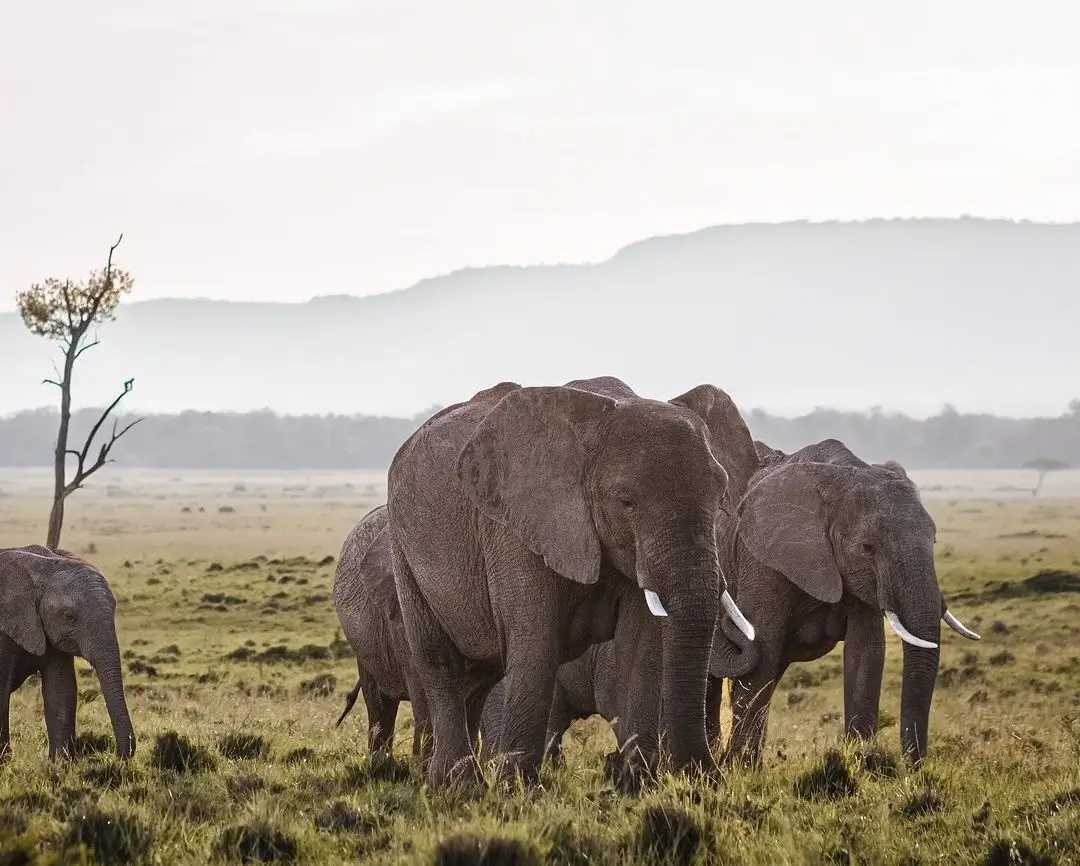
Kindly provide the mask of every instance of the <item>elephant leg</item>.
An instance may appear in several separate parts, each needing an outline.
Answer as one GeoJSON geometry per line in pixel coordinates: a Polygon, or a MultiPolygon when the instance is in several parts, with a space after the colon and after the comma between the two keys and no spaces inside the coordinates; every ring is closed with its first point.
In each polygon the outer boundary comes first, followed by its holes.
{"type": "Polygon", "coordinates": [[[760,667],[747,677],[734,678],[731,682],[731,690],[733,721],[731,740],[727,753],[727,760],[731,762],[738,761],[747,766],[760,767],[766,732],[770,700],[787,665],[783,665],[780,669],[760,667]]]}
{"type": "Polygon", "coordinates": [[[574,717],[569,700],[562,686],[557,681],[554,693],[548,724],[546,753],[553,766],[560,767],[565,766],[565,757],[562,744],[564,735],[572,723],[574,717]]]}
{"type": "Polygon", "coordinates": [[[498,754],[501,730],[503,726],[504,700],[505,696],[503,683],[500,679],[489,691],[481,716],[481,747],[480,758],[482,763],[488,763],[498,754]]]}
{"type": "Polygon", "coordinates": [[[426,763],[430,761],[432,750],[432,735],[430,713],[426,697],[418,677],[414,674],[407,677],[407,687],[409,692],[413,718],[414,733],[412,751],[412,756],[426,763]]]}
{"type": "Polygon", "coordinates": [[[633,771],[645,770],[650,773],[655,770],[659,757],[659,742],[662,695],[662,661],[660,625],[647,611],[643,600],[635,608],[622,614],[617,624],[614,638],[616,678],[627,685],[620,698],[616,736],[623,759],[633,771]]]}
{"type": "Polygon", "coordinates": [[[849,611],[844,642],[844,688],[845,734],[850,739],[870,739],[875,735],[878,721],[880,695],[885,655],[884,629],[880,612],[860,603],[857,608],[849,611]]]}
{"type": "Polygon", "coordinates": [[[472,751],[476,753],[480,753],[480,739],[483,714],[485,704],[492,687],[490,683],[480,682],[473,690],[466,702],[466,713],[472,751]]]}
{"type": "Polygon", "coordinates": [[[508,776],[517,771],[527,785],[533,783],[539,778],[539,770],[543,759],[548,720],[558,663],[558,659],[550,647],[545,647],[541,654],[536,651],[541,648],[534,645],[526,658],[522,652],[511,649],[508,654],[505,681],[505,712],[503,729],[500,738],[500,754],[504,758],[503,775],[508,776]]]}
{"type": "Polygon", "coordinates": [[[17,690],[31,673],[38,669],[38,658],[29,654],[4,633],[0,632],[0,764],[11,758],[10,743],[10,696],[13,691],[17,690]]]}
{"type": "Polygon", "coordinates": [[[395,577],[414,668],[428,705],[433,739],[433,749],[428,768],[428,785],[433,790],[460,782],[468,789],[483,785],[479,764],[470,748],[465,697],[469,691],[469,680],[464,659],[420,592],[411,568],[396,539],[391,540],[391,550],[395,577]]]}
{"type": "Polygon", "coordinates": [[[384,693],[369,679],[363,684],[362,689],[368,716],[368,746],[371,754],[382,753],[388,755],[392,753],[396,719],[400,702],[384,693]]]}
{"type": "Polygon", "coordinates": [[[11,758],[10,743],[10,706],[11,682],[12,678],[10,669],[5,663],[3,650],[0,648],[0,763],[7,762],[11,758]]]}
{"type": "Polygon", "coordinates": [[[41,668],[42,690],[45,718],[49,742],[49,759],[60,757],[73,757],[75,749],[75,729],[77,698],[77,686],[73,656],[50,649],[41,668]]]}
{"type": "Polygon", "coordinates": [[[548,723],[562,651],[558,623],[565,621],[563,606],[565,592],[558,579],[553,579],[543,566],[531,560],[524,560],[514,564],[519,575],[492,575],[491,583],[506,587],[527,587],[527,591],[508,592],[499,598],[500,615],[503,625],[502,643],[505,661],[503,678],[504,702],[503,727],[500,736],[500,768],[503,779],[517,772],[527,786],[538,780],[545,749],[548,723]]]}
{"type": "Polygon", "coordinates": [[[715,755],[722,752],[722,732],[720,719],[724,679],[710,676],[707,681],[706,698],[706,732],[709,745],[715,755]]]}

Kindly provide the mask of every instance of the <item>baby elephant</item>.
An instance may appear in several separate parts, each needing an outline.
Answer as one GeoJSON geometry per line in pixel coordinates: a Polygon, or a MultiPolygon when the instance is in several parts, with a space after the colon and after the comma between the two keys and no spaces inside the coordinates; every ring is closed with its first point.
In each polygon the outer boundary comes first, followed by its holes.
{"type": "Polygon", "coordinates": [[[74,754],[77,688],[73,656],[82,656],[95,669],[114,731],[118,755],[127,759],[135,753],[135,737],[124,696],[120,655],[115,626],[115,599],[104,576],[96,568],[71,554],[35,545],[15,548],[0,548],[0,760],[10,757],[9,696],[34,672],[40,673],[50,758],[74,754]]]}
{"type": "Polygon", "coordinates": [[[346,638],[356,656],[359,681],[347,697],[345,708],[336,725],[341,724],[352,708],[359,694],[363,691],[368,717],[368,744],[372,753],[391,753],[398,706],[403,699],[411,701],[414,718],[413,756],[425,755],[430,745],[430,731],[426,701],[412,665],[392,570],[386,506],[379,506],[366,515],[347,536],[342,548],[334,579],[335,606],[346,638]]]}

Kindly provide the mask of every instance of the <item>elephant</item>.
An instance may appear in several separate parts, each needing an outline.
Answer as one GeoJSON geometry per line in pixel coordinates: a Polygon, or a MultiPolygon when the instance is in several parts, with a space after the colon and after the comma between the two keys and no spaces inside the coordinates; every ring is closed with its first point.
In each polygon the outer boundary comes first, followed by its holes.
{"type": "Polygon", "coordinates": [[[724,394],[703,384],[668,402],[639,397],[623,381],[607,376],[555,386],[531,386],[503,381],[433,415],[397,450],[388,472],[388,511],[393,567],[407,638],[430,708],[434,745],[427,781],[433,790],[458,781],[480,785],[479,765],[470,740],[491,687],[503,678],[504,706],[499,746],[502,774],[517,773],[527,785],[537,781],[559,664],[579,657],[589,645],[611,639],[633,675],[626,721],[637,733],[632,760],[649,767],[659,760],[660,703],[667,707],[666,742],[673,769],[709,771],[717,768],[704,732],[706,677],[718,607],[723,606],[752,637],[753,630],[726,589],[717,556],[715,524],[728,484],[728,474],[714,455],[724,431],[724,394]]]}
{"type": "Polygon", "coordinates": [[[791,663],[819,659],[843,641],[845,734],[851,739],[867,739],[876,733],[885,648],[883,617],[902,640],[904,656],[900,720],[901,753],[915,765],[927,754],[930,707],[939,664],[940,620],[967,639],[980,640],[947,609],[937,582],[934,559],[936,526],[904,468],[894,461],[869,465],[836,439],[825,439],[788,455],[768,456],[738,506],[732,570],[727,574],[739,606],[758,626],[758,639],[750,644],[728,629],[727,657],[717,659],[714,668],[724,668],[731,679],[733,727],[727,760],[760,765],[770,700],[778,681],[791,663]]]}
{"type": "MultiPolygon", "coordinates": [[[[630,727],[623,708],[634,698],[627,692],[632,676],[617,656],[615,642],[611,640],[589,646],[583,654],[559,666],[547,730],[546,755],[556,764],[563,764],[562,739],[571,722],[597,714],[613,723],[620,751],[638,733],[630,727]]],[[[714,423],[723,418],[723,436],[714,451],[730,478],[715,528],[721,572],[727,574],[731,566],[729,553],[734,525],[732,516],[753,475],[764,461],[778,459],[783,453],[753,439],[738,408],[724,391],[715,389],[721,397],[714,412],[714,423]]],[[[719,718],[723,681],[733,660],[739,658],[749,640],[728,613],[721,608],[710,660],[706,692],[706,732],[710,746],[719,746],[719,718]]],[[[483,713],[484,756],[496,751],[502,722],[498,696],[502,689],[497,686],[483,713]]]]}
{"type": "Polygon", "coordinates": [[[75,654],[87,660],[96,672],[115,735],[117,754],[124,759],[134,755],[136,746],[135,734],[125,699],[120,654],[115,625],[116,602],[106,579],[98,569],[78,557],[37,545],[0,549],[0,756],[10,756],[9,696],[34,672],[40,673],[50,759],[74,755],[77,691],[74,663],[75,654]]]}
{"type": "Polygon", "coordinates": [[[414,720],[413,757],[423,756],[430,737],[427,706],[411,660],[392,570],[386,505],[380,505],[364,516],[344,540],[335,572],[333,590],[335,607],[345,636],[356,657],[358,681],[346,698],[345,707],[335,726],[340,726],[362,691],[368,715],[368,746],[372,755],[391,753],[396,718],[400,702],[407,699],[411,702],[414,720]]]}

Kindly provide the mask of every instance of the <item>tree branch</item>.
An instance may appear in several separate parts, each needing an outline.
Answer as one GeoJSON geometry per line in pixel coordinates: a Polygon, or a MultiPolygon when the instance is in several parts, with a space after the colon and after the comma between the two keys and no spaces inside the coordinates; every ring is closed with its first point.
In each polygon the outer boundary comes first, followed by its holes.
{"type": "Polygon", "coordinates": [[[123,238],[123,233],[121,232],[116,242],[110,247],[107,263],[105,276],[107,281],[111,277],[112,259],[113,254],[120,244],[123,238]]]}
{"type": "Polygon", "coordinates": [[[102,413],[89,432],[81,452],[69,451],[65,453],[76,455],[78,463],[76,474],[64,490],[64,497],[80,488],[83,482],[109,461],[109,455],[116,442],[133,427],[143,419],[136,419],[118,431],[115,419],[109,441],[103,444],[94,463],[87,467],[87,459],[94,440],[104,422],[124,397],[133,390],[133,379],[129,379],[124,384],[123,390],[102,413]]]}
{"type": "Polygon", "coordinates": [[[42,384],[50,384],[54,385],[59,388],[62,388],[62,385],[58,382],[54,380],[46,378],[42,380],[42,384]]]}
{"type": "Polygon", "coordinates": [[[99,345],[100,341],[96,339],[95,340],[79,348],[74,355],[74,359],[76,360],[80,357],[82,353],[89,349],[99,345]]]}

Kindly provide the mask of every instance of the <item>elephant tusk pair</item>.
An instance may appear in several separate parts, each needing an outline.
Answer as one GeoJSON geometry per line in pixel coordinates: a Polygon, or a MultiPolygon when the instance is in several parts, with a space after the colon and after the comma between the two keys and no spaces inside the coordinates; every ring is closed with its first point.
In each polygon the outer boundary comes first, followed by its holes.
{"type": "MultiPolygon", "coordinates": [[[[748,640],[753,641],[756,633],[754,627],[741,612],[727,590],[721,594],[721,602],[724,610],[748,640]]],[[[668,614],[656,592],[652,590],[643,590],[649,611],[655,616],[665,618],[668,614]]]]}
{"type": "MultiPolygon", "coordinates": [[[[903,625],[896,614],[886,609],[884,615],[889,624],[902,640],[914,646],[927,649],[936,649],[938,645],[932,642],[926,641],[911,634],[903,625]]],[[[955,631],[962,636],[971,640],[981,640],[981,635],[969,629],[950,612],[946,609],[943,615],[944,621],[955,631]]]]}
{"type": "Polygon", "coordinates": [[[977,633],[969,629],[950,612],[946,609],[942,619],[956,632],[966,638],[973,640],[981,640],[981,636],[977,633]]]}

